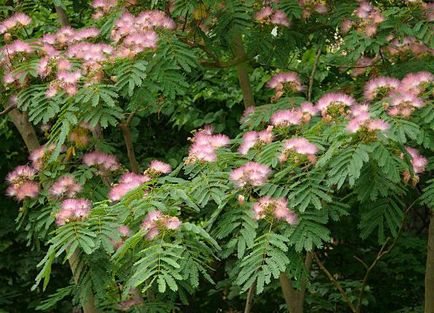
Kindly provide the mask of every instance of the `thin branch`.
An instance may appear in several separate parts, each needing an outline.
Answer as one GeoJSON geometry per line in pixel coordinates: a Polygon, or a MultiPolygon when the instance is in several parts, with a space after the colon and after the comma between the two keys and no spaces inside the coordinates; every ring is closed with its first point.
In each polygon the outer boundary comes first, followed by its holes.
{"type": "Polygon", "coordinates": [[[12,104],[7,107],[2,111],[0,112],[0,116],[6,115],[8,113],[13,110],[17,108],[17,104],[15,103],[12,104]]]}
{"type": "Polygon", "coordinates": [[[353,313],[357,313],[356,309],[349,299],[347,294],[343,289],[339,282],[335,279],[331,273],[326,269],[324,265],[319,259],[316,253],[314,252],[313,251],[313,256],[316,262],[320,268],[325,274],[332,283],[333,283],[340,293],[343,299],[347,304],[353,313]]]}
{"type": "Polygon", "coordinates": [[[321,51],[322,47],[319,47],[315,57],[313,66],[311,74],[309,78],[309,82],[307,100],[311,102],[313,84],[314,82],[314,77],[317,67],[321,53],[321,51]]]}
{"type": "Polygon", "coordinates": [[[62,27],[68,26],[70,25],[67,14],[66,13],[64,9],[60,6],[55,6],[55,9],[58,17],[59,23],[60,23],[62,27]]]}
{"type": "Polygon", "coordinates": [[[136,158],[133,144],[131,136],[131,132],[129,126],[133,117],[135,113],[136,112],[132,112],[128,117],[127,120],[119,124],[120,127],[123,135],[126,147],[127,153],[127,154],[131,168],[131,169],[134,173],[138,173],[139,171],[139,166],[136,158]]]}
{"type": "Polygon", "coordinates": [[[253,305],[253,299],[256,288],[256,280],[249,289],[247,295],[245,306],[244,313],[250,313],[251,309],[253,305]]]}

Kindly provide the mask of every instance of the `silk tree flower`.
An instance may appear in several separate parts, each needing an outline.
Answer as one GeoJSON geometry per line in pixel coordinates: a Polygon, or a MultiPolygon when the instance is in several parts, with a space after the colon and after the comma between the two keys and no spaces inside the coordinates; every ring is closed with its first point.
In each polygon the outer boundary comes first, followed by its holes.
{"type": "Polygon", "coordinates": [[[254,106],[251,106],[247,107],[244,111],[240,120],[240,123],[246,123],[248,120],[251,114],[253,114],[255,112],[255,108],[254,106]]]}
{"type": "Polygon", "coordinates": [[[300,137],[294,137],[283,142],[283,150],[279,158],[279,162],[285,162],[292,154],[292,157],[295,162],[299,162],[301,157],[304,156],[312,163],[315,163],[316,159],[314,155],[318,153],[318,147],[314,144],[310,143],[306,138],[300,137]]]}
{"type": "Polygon", "coordinates": [[[331,92],[333,93],[328,93],[322,96],[317,102],[316,107],[321,113],[322,117],[330,120],[339,116],[346,115],[351,107],[356,104],[356,101],[351,97],[343,93],[335,93],[331,92]]]}
{"type": "Polygon", "coordinates": [[[422,72],[410,73],[403,78],[399,87],[400,91],[411,93],[417,96],[425,90],[429,85],[433,83],[434,77],[432,73],[425,71],[420,71],[422,72]]]}
{"type": "Polygon", "coordinates": [[[288,204],[286,198],[272,198],[267,196],[261,198],[254,204],[252,208],[254,213],[257,220],[267,218],[271,218],[284,221],[291,225],[297,224],[298,220],[296,213],[288,208],[288,204]]]}
{"type": "Polygon", "coordinates": [[[28,43],[21,40],[16,40],[11,43],[7,45],[0,49],[0,53],[6,58],[10,60],[11,59],[17,54],[22,53],[31,53],[35,50],[28,43]]]}
{"type": "Polygon", "coordinates": [[[171,230],[178,230],[182,224],[180,220],[176,217],[162,214],[162,211],[150,211],[147,215],[142,223],[142,229],[147,230],[146,237],[148,240],[152,240],[161,233],[164,233],[171,230]]]}
{"type": "Polygon", "coordinates": [[[57,179],[56,181],[49,190],[49,192],[52,196],[61,198],[64,197],[72,198],[76,196],[82,189],[81,185],[77,183],[73,177],[69,175],[64,175],[57,179]]]}
{"type": "Polygon", "coordinates": [[[49,144],[51,145],[44,145],[32,151],[29,156],[29,160],[31,161],[33,169],[40,170],[43,168],[44,163],[46,160],[47,156],[55,150],[55,145],[53,144],[49,144]]]}
{"type": "Polygon", "coordinates": [[[411,163],[413,167],[413,169],[416,174],[423,173],[428,163],[428,161],[425,157],[420,154],[418,150],[410,147],[406,147],[406,151],[410,154],[411,158],[411,163]]]}
{"type": "Polygon", "coordinates": [[[397,89],[400,85],[400,81],[396,79],[389,77],[379,77],[371,80],[366,83],[364,89],[364,95],[365,99],[369,100],[373,100],[378,97],[383,97],[387,95],[392,91],[397,89]]]}
{"type": "Polygon", "coordinates": [[[212,134],[212,128],[208,127],[204,127],[206,128],[197,132],[191,140],[193,143],[189,150],[189,154],[185,162],[186,164],[193,163],[197,161],[202,162],[214,162],[217,160],[217,156],[216,149],[226,146],[230,143],[230,139],[226,135],[218,134],[212,134]]]}
{"type": "Polygon", "coordinates": [[[56,215],[56,224],[59,226],[65,225],[66,223],[74,221],[80,221],[85,219],[89,214],[92,206],[91,202],[87,199],[65,199],[61,204],[60,211],[56,215]]]}
{"type": "Polygon", "coordinates": [[[69,46],[66,52],[66,55],[71,58],[81,59],[88,62],[103,62],[107,60],[109,56],[113,54],[114,50],[112,46],[105,44],[98,43],[98,44],[83,42],[79,42],[69,46]]]}
{"type": "Polygon", "coordinates": [[[18,201],[22,201],[26,198],[34,198],[38,196],[40,188],[38,183],[35,181],[37,170],[27,165],[17,167],[7,175],[6,180],[9,186],[6,191],[6,194],[11,197],[15,197],[18,201]]]}
{"type": "Polygon", "coordinates": [[[298,0],[299,5],[303,8],[302,17],[305,19],[309,18],[314,12],[321,14],[327,13],[328,9],[326,5],[326,2],[322,0],[298,0]]]}
{"type": "Polygon", "coordinates": [[[303,117],[303,113],[301,110],[297,109],[291,109],[289,110],[284,110],[278,111],[272,115],[270,121],[273,126],[280,127],[287,127],[291,125],[300,125],[302,121],[303,117]]]}
{"type": "Polygon", "coordinates": [[[298,74],[294,72],[283,72],[277,74],[273,76],[267,84],[267,87],[276,91],[275,99],[279,99],[283,95],[284,91],[297,92],[304,90],[300,79],[298,74]]]}
{"type": "Polygon", "coordinates": [[[392,116],[401,116],[406,118],[410,117],[412,113],[415,109],[423,107],[425,104],[423,100],[414,95],[410,93],[397,93],[392,95],[390,102],[390,106],[388,110],[388,114],[392,116]]]}
{"type": "Polygon", "coordinates": [[[351,76],[356,77],[364,74],[369,68],[370,67],[374,65],[374,64],[377,60],[376,58],[362,57],[356,61],[355,67],[351,70],[351,76]]]}
{"type": "Polygon", "coordinates": [[[366,1],[360,1],[359,7],[354,11],[354,15],[360,19],[356,25],[358,30],[365,33],[368,37],[372,37],[377,31],[378,25],[384,21],[384,17],[379,10],[366,1]]]}
{"type": "Polygon", "coordinates": [[[19,12],[17,12],[5,20],[0,23],[0,34],[4,34],[16,27],[25,26],[29,25],[31,22],[31,18],[27,15],[23,13],[19,12]]]}
{"type": "Polygon", "coordinates": [[[118,170],[120,167],[120,165],[117,159],[114,155],[107,154],[103,152],[99,151],[95,151],[87,153],[83,156],[83,163],[88,166],[91,167],[96,167],[98,170],[100,174],[105,174],[106,172],[110,172],[118,170]]]}
{"type": "Polygon", "coordinates": [[[168,174],[172,171],[172,167],[168,164],[164,162],[156,160],[151,161],[151,162],[147,171],[149,174],[154,175],[168,174]]]}
{"type": "Polygon", "coordinates": [[[312,117],[318,114],[318,109],[310,102],[304,102],[300,104],[300,109],[302,113],[302,121],[306,123],[310,121],[312,117]]]}
{"type": "Polygon", "coordinates": [[[238,187],[242,188],[247,186],[251,186],[256,187],[264,185],[267,181],[268,177],[271,173],[271,169],[267,166],[256,162],[249,162],[238,168],[232,170],[230,174],[230,180],[238,187]]]}
{"type": "Polygon", "coordinates": [[[355,133],[359,131],[360,130],[365,130],[373,132],[376,131],[384,131],[390,128],[390,125],[386,122],[380,119],[370,119],[369,116],[364,115],[360,115],[350,120],[346,127],[346,130],[351,133],[355,133]]]}
{"type": "Polygon", "coordinates": [[[99,19],[110,11],[110,10],[116,6],[118,1],[116,0],[94,0],[91,5],[94,9],[95,7],[95,13],[91,16],[95,19],[99,19]]]}
{"type": "Polygon", "coordinates": [[[112,201],[118,201],[129,192],[137,188],[146,182],[149,182],[151,179],[151,177],[145,174],[143,175],[127,172],[127,173],[123,174],[120,179],[118,184],[112,187],[109,193],[109,199],[112,201]]]}
{"type": "Polygon", "coordinates": [[[266,24],[272,24],[280,26],[288,27],[290,26],[290,22],[286,14],[281,10],[274,10],[270,7],[268,6],[263,8],[255,14],[255,18],[258,22],[266,24]]]}
{"type": "Polygon", "coordinates": [[[252,131],[245,133],[243,137],[243,141],[238,150],[240,154],[246,155],[250,149],[256,146],[271,143],[273,139],[272,128],[274,127],[270,126],[265,129],[265,130],[257,132],[258,131],[252,131]]]}

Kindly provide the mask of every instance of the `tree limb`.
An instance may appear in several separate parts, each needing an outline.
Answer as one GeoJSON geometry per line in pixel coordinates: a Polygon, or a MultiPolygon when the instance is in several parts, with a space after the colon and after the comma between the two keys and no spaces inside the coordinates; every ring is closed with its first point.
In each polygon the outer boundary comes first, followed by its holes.
{"type": "Polygon", "coordinates": [[[321,53],[321,51],[322,47],[319,47],[315,57],[311,74],[309,78],[309,82],[307,100],[311,102],[313,84],[314,82],[314,77],[317,67],[321,53]]]}

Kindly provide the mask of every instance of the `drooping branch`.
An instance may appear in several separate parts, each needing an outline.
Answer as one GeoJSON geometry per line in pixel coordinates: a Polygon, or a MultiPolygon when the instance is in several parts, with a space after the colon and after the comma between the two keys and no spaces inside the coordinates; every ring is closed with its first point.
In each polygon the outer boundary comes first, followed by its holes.
{"type": "Polygon", "coordinates": [[[353,313],[357,313],[356,309],[350,300],[347,294],[340,284],[334,277],[326,268],[322,262],[320,260],[316,253],[313,253],[313,256],[320,269],[335,286],[341,295],[343,299],[346,303],[353,313]]]}

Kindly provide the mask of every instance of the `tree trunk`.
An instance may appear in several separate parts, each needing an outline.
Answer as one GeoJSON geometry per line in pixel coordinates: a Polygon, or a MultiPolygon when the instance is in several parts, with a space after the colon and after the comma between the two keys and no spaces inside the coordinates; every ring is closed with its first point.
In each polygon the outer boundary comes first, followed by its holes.
{"type": "Polygon", "coordinates": [[[250,84],[248,72],[248,68],[246,52],[245,52],[241,35],[237,33],[234,37],[232,41],[232,48],[235,58],[240,61],[236,66],[240,87],[242,91],[244,104],[245,107],[255,106],[255,103],[253,93],[250,84]]]}
{"type": "Polygon", "coordinates": [[[27,113],[21,112],[16,108],[8,113],[10,119],[17,129],[21,136],[29,152],[31,152],[36,149],[40,147],[40,145],[35,131],[33,127],[30,123],[28,119],[27,113]]]}
{"type": "Polygon", "coordinates": [[[434,313],[434,211],[430,211],[430,222],[428,234],[427,255],[426,263],[425,282],[425,313],[434,313]]]}

